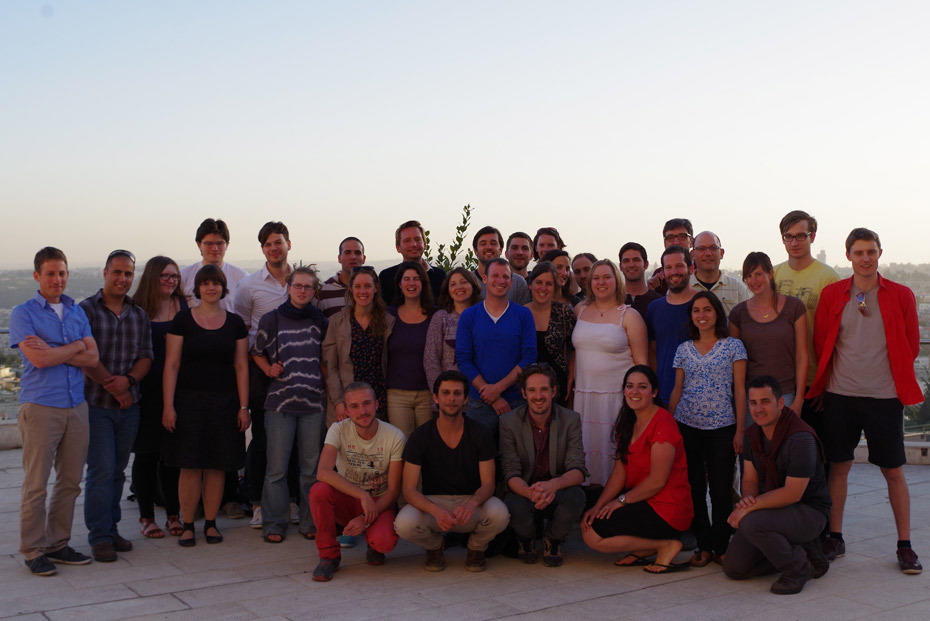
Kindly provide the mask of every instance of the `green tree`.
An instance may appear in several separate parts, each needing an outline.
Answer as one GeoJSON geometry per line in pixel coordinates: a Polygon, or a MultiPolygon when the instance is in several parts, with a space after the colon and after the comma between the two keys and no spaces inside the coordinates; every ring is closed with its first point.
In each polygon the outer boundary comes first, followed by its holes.
{"type": "Polygon", "coordinates": [[[441,242],[437,247],[434,255],[431,240],[431,234],[429,230],[425,230],[425,248],[424,255],[428,263],[438,266],[447,272],[456,267],[460,266],[473,270],[477,268],[478,262],[471,247],[467,246],[466,237],[471,221],[471,208],[469,203],[463,207],[461,223],[456,227],[456,233],[452,242],[447,245],[441,242]],[[459,256],[464,246],[466,250],[463,257],[459,256]]]}

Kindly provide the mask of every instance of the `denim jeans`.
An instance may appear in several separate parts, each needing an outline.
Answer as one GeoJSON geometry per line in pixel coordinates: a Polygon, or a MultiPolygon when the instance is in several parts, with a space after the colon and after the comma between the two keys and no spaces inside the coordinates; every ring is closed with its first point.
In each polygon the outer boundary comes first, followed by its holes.
{"type": "Polygon", "coordinates": [[[511,526],[519,539],[536,540],[536,527],[537,519],[548,519],[544,534],[546,538],[563,541],[567,538],[571,531],[579,522],[585,507],[585,494],[580,484],[558,490],[552,503],[542,510],[537,509],[529,499],[509,491],[503,500],[511,514],[511,526]]]}
{"type": "Polygon", "coordinates": [[[311,486],[316,482],[316,469],[320,453],[323,418],[323,411],[307,414],[288,414],[266,409],[264,413],[265,431],[267,442],[267,464],[261,502],[264,534],[286,534],[289,518],[290,497],[287,480],[288,468],[296,435],[300,469],[299,482],[300,490],[299,501],[300,512],[299,533],[309,533],[315,531],[309,508],[309,494],[311,486]]]}
{"type": "Polygon", "coordinates": [[[84,509],[85,523],[88,529],[88,540],[91,545],[106,541],[112,542],[121,518],[120,501],[125,480],[125,471],[138,430],[140,417],[138,403],[125,410],[89,406],[89,438],[85,484],[85,498],[84,509]]]}
{"type": "MultiPolygon", "coordinates": [[[[465,415],[488,428],[492,432],[495,446],[499,446],[499,422],[500,416],[492,406],[479,399],[472,398],[470,397],[467,402],[465,415]]],[[[510,410],[514,409],[525,402],[521,397],[512,401],[508,401],[510,410]]]]}

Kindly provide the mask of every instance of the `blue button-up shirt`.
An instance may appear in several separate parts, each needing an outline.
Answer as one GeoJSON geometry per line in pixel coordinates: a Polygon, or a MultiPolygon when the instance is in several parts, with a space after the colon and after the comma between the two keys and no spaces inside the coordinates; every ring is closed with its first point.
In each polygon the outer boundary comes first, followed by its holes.
{"type": "MultiPolygon", "coordinates": [[[[63,316],[61,320],[46,299],[38,291],[34,297],[13,309],[10,321],[10,347],[18,349],[18,345],[29,336],[36,335],[51,347],[63,346],[92,335],[86,313],[69,297],[62,294],[63,316]]],[[[79,367],[63,364],[45,368],[36,368],[20,350],[23,361],[24,369],[20,384],[20,403],[33,403],[45,406],[63,408],[74,407],[85,402],[83,372],[79,367]]]]}

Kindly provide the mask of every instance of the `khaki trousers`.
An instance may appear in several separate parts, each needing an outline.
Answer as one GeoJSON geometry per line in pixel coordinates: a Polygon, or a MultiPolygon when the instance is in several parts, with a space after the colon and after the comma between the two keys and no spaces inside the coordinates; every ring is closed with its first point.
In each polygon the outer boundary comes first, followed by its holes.
{"type": "Polygon", "coordinates": [[[20,538],[20,551],[27,561],[68,545],[71,532],[75,501],[80,492],[80,484],[87,454],[89,437],[88,406],[85,402],[71,408],[58,408],[29,403],[21,404],[18,416],[18,427],[22,435],[24,476],[22,487],[20,538]],[[47,483],[53,465],[56,473],[53,490],[46,510],[47,483]]]}
{"type": "MultiPolygon", "coordinates": [[[[450,532],[471,533],[467,545],[468,549],[484,551],[492,539],[507,527],[510,517],[507,507],[500,499],[492,496],[482,505],[477,508],[469,522],[452,528],[450,532]]],[[[433,516],[423,512],[408,503],[400,511],[395,519],[395,530],[400,537],[427,550],[434,550],[440,548],[443,542],[443,533],[433,516]]],[[[428,495],[427,499],[449,512],[468,501],[472,495],[428,495]]]]}

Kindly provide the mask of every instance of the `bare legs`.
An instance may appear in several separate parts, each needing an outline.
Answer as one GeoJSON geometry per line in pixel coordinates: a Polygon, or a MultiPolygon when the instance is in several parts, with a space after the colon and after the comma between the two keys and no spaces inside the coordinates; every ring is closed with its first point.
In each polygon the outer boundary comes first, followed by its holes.
{"type": "Polygon", "coordinates": [[[656,554],[656,558],[654,564],[647,566],[646,570],[658,572],[665,568],[659,565],[669,566],[682,547],[682,543],[678,540],[655,540],[629,536],[618,536],[606,538],[601,538],[592,528],[582,529],[583,539],[588,546],[598,551],[611,554],[618,554],[623,552],[636,554],[641,557],[656,554]]]}
{"type": "MultiPolygon", "coordinates": [[[[221,503],[225,480],[225,472],[218,470],[181,469],[178,484],[180,506],[184,522],[193,523],[198,503],[202,498],[204,509],[204,517],[208,520],[215,520],[221,503]]],[[[190,531],[186,531],[182,534],[181,539],[191,539],[195,535],[190,531]]],[[[207,533],[213,537],[219,533],[214,529],[207,533]]]]}

